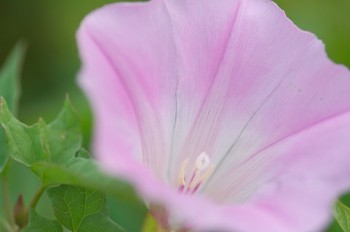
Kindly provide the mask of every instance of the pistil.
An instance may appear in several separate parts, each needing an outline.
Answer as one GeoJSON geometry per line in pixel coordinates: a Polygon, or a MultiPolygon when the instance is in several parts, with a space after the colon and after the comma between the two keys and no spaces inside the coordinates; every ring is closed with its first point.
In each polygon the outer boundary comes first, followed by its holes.
{"type": "Polygon", "coordinates": [[[182,162],[179,173],[178,186],[178,191],[187,193],[192,194],[198,191],[198,190],[203,183],[210,177],[213,172],[215,167],[211,163],[209,156],[204,152],[202,152],[197,158],[194,165],[191,177],[189,182],[187,182],[186,177],[186,173],[188,164],[190,160],[186,159],[182,162]]]}

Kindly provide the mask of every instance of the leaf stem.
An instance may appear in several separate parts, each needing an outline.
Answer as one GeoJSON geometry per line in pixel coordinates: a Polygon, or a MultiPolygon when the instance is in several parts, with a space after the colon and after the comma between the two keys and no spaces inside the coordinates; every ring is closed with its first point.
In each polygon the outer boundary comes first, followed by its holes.
{"type": "Polygon", "coordinates": [[[14,220],[13,216],[11,203],[10,196],[9,186],[6,172],[4,172],[3,174],[2,172],[1,178],[2,188],[3,202],[5,210],[6,218],[10,225],[13,226],[14,226],[14,220]]]}
{"type": "Polygon", "coordinates": [[[40,199],[42,195],[45,191],[46,190],[46,186],[41,186],[36,193],[32,199],[30,203],[30,206],[29,207],[33,209],[35,208],[40,199]]]}

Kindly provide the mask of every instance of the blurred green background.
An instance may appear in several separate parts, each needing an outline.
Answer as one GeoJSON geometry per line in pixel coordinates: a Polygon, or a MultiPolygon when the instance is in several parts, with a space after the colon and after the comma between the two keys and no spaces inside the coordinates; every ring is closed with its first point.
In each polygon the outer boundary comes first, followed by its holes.
{"type": "MultiPolygon", "coordinates": [[[[0,65],[16,42],[21,39],[28,43],[28,51],[24,66],[22,82],[22,95],[19,116],[21,120],[27,123],[34,123],[40,115],[48,121],[51,120],[60,108],[66,93],[69,93],[82,119],[86,146],[89,144],[92,117],[88,104],[76,85],[76,75],[79,69],[79,61],[75,39],[75,33],[81,21],[86,14],[96,8],[115,1],[111,0],[21,0],[0,0],[0,65]]],[[[350,67],[350,0],[275,0],[294,22],[302,28],[313,32],[325,42],[328,54],[335,62],[344,64],[350,67]]],[[[35,178],[20,178],[25,170],[17,166],[11,177],[16,186],[13,190],[13,201],[20,192],[34,192],[33,186],[37,185],[35,178]]],[[[125,215],[126,207],[115,201],[110,208],[114,218],[119,219],[125,215]]],[[[130,231],[138,231],[133,225],[136,220],[130,219],[127,226],[130,231]]],[[[41,203],[42,212],[50,211],[45,206],[45,198],[41,203]]],[[[329,231],[333,232],[340,231],[335,223],[329,231]]],[[[137,217],[142,218],[143,212],[137,217]]]]}

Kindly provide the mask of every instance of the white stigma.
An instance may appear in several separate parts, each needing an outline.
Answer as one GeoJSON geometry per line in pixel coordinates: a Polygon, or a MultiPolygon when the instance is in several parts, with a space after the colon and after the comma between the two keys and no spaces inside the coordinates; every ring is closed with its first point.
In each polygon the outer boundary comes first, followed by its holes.
{"type": "Polygon", "coordinates": [[[209,156],[204,152],[203,152],[197,157],[195,165],[196,169],[199,169],[197,170],[201,171],[208,168],[211,163],[210,160],[209,156]]]}

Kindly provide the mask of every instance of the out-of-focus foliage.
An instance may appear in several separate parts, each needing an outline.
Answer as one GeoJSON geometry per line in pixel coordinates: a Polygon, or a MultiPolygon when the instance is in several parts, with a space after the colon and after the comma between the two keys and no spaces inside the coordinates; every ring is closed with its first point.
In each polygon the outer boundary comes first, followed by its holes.
{"type": "Polygon", "coordinates": [[[334,206],[334,215],[341,228],[345,231],[343,232],[349,232],[350,230],[350,208],[345,205],[340,201],[337,201],[335,205],[334,206]]]}
{"type": "Polygon", "coordinates": [[[47,218],[42,217],[35,212],[35,210],[31,210],[30,213],[29,223],[27,227],[28,228],[25,228],[23,232],[49,232],[47,231],[54,232],[63,232],[63,229],[61,225],[55,220],[45,219],[47,218]]]}
{"type": "MultiPolygon", "coordinates": [[[[108,215],[106,204],[106,196],[102,191],[109,192],[119,199],[127,203],[132,201],[132,205],[138,205],[137,215],[141,212],[145,212],[144,206],[138,199],[132,189],[125,183],[105,175],[99,169],[93,160],[88,158],[83,158],[88,156],[85,150],[81,148],[81,138],[80,123],[76,114],[68,99],[63,108],[56,118],[51,123],[47,124],[41,118],[38,123],[31,126],[27,126],[16,119],[11,113],[7,104],[3,98],[0,99],[0,121],[1,125],[5,130],[10,158],[27,167],[40,179],[41,185],[37,193],[32,199],[29,205],[29,209],[24,211],[25,216],[21,213],[23,223],[17,224],[21,228],[26,226],[27,212],[31,209],[35,209],[38,202],[44,192],[49,188],[48,193],[51,200],[55,216],[58,222],[72,231],[82,232],[97,231],[124,231],[120,226],[113,222],[108,215]],[[54,185],[62,185],[58,187],[51,187],[54,185]]],[[[43,222],[48,218],[39,217],[40,220],[31,221],[35,225],[28,225],[37,227],[38,223],[43,222]]],[[[35,211],[34,216],[30,215],[30,218],[38,219],[35,211]]],[[[142,226],[142,220],[135,225],[142,226]]],[[[51,226],[56,226],[54,221],[51,226]]]]}
{"type": "MultiPolygon", "coordinates": [[[[16,113],[18,110],[18,103],[20,90],[19,85],[20,72],[24,54],[24,48],[23,44],[18,44],[12,53],[8,58],[0,71],[0,95],[9,100],[9,107],[12,112],[16,113]]],[[[2,173],[8,157],[8,154],[4,131],[0,127],[0,173],[2,173]]]]}
{"type": "Polygon", "coordinates": [[[274,0],[280,7],[286,11],[287,16],[289,16],[293,22],[303,29],[314,33],[325,43],[327,52],[332,60],[333,60],[337,63],[344,64],[350,68],[350,1],[348,0],[292,0],[294,1],[286,0],[274,0]]]}

